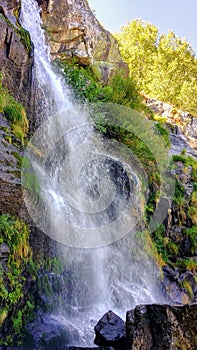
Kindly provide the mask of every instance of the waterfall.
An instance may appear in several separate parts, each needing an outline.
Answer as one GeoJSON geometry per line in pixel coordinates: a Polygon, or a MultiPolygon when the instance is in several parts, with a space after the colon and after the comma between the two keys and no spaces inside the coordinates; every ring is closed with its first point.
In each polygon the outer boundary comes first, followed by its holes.
{"type": "Polygon", "coordinates": [[[33,186],[36,196],[30,196],[28,191],[24,192],[24,198],[31,217],[40,228],[53,239],[61,243],[63,247],[67,269],[72,271],[72,275],[75,282],[72,292],[64,296],[65,303],[53,316],[61,322],[67,323],[71,333],[74,328],[75,337],[71,334],[68,343],[85,346],[92,345],[94,336],[93,329],[94,325],[103,314],[110,309],[125,317],[125,312],[140,303],[151,303],[162,300],[157,283],[159,273],[152,259],[148,256],[143,243],[136,231],[136,227],[140,227],[139,222],[141,208],[140,195],[140,180],[134,169],[135,160],[122,156],[119,145],[112,145],[96,133],[86,108],[78,105],[60,73],[56,73],[50,60],[50,51],[41,28],[39,9],[36,0],[22,0],[20,20],[23,27],[29,31],[34,45],[34,52],[35,56],[34,69],[40,95],[38,99],[37,116],[41,121],[40,125],[33,136],[26,151],[26,161],[33,171],[33,176],[28,183],[24,175],[24,187],[33,186]]]}

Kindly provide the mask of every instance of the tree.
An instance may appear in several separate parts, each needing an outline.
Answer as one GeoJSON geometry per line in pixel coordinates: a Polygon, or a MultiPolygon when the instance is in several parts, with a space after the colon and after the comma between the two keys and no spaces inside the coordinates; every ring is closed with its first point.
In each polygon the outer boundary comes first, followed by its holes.
{"type": "Polygon", "coordinates": [[[157,98],[173,105],[179,108],[190,112],[197,116],[197,92],[196,88],[197,82],[197,61],[193,49],[187,41],[176,36],[173,31],[169,31],[167,35],[163,34],[159,35],[158,30],[154,25],[140,20],[135,20],[120,28],[120,33],[114,35],[120,44],[120,51],[124,60],[128,65],[130,70],[130,74],[133,75],[141,92],[150,96],[157,98]]]}
{"type": "Polygon", "coordinates": [[[129,67],[131,76],[133,76],[136,81],[137,85],[141,91],[147,92],[146,84],[149,79],[149,73],[151,69],[157,49],[158,29],[153,25],[149,23],[145,22],[141,20],[135,20],[120,28],[120,33],[115,33],[115,37],[118,41],[120,47],[120,51],[123,58],[129,67]]]}

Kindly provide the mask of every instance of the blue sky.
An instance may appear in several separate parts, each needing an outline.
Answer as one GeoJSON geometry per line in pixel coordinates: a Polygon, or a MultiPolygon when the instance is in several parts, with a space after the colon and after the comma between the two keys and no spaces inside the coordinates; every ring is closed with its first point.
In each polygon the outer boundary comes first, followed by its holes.
{"type": "Polygon", "coordinates": [[[155,0],[88,0],[90,7],[95,10],[96,16],[102,25],[111,32],[118,31],[121,25],[125,25],[129,21],[139,18],[150,22],[156,25],[160,33],[167,33],[169,29],[173,30],[178,37],[185,38],[191,44],[197,56],[197,0],[161,0],[163,1],[155,0]]]}

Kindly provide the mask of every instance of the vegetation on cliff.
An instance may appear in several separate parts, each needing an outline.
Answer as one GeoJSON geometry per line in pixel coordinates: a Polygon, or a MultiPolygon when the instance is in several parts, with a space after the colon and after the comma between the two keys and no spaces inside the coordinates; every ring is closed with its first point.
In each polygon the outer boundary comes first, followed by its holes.
{"type": "Polygon", "coordinates": [[[32,260],[32,253],[29,242],[29,230],[26,224],[19,219],[8,214],[2,214],[0,217],[0,250],[1,254],[0,277],[0,332],[1,336],[0,345],[7,345],[20,344],[24,324],[30,313],[33,307],[32,303],[27,297],[26,292],[29,288],[31,282],[34,277],[31,270],[32,260]]]}
{"type": "Polygon", "coordinates": [[[194,52],[187,41],[176,36],[172,30],[165,34],[160,35],[157,27],[150,23],[139,20],[133,20],[126,25],[122,26],[119,33],[115,33],[115,37],[119,43],[121,55],[129,67],[131,76],[135,77],[136,83],[138,87],[143,94],[148,95],[161,100],[197,116],[197,106],[196,102],[197,98],[197,61],[195,57],[194,52]]]}
{"type": "Polygon", "coordinates": [[[28,121],[24,107],[18,102],[13,97],[6,88],[2,86],[1,79],[1,74],[0,76],[0,112],[4,114],[7,119],[8,119],[11,125],[12,131],[17,138],[21,141],[22,145],[24,145],[25,136],[26,136],[28,129],[28,121]]]}

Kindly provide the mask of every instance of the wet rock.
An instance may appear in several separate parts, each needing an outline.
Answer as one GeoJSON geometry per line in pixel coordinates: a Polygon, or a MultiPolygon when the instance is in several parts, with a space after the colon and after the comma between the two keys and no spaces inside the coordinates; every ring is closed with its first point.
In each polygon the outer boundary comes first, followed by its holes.
{"type": "Polygon", "coordinates": [[[120,317],[115,314],[110,310],[101,318],[97,324],[94,329],[96,334],[95,341],[94,341],[96,345],[103,346],[111,346],[116,350],[121,350],[125,349],[126,345],[125,330],[125,323],[120,317]]]}
{"type": "Polygon", "coordinates": [[[160,305],[139,305],[133,310],[127,312],[126,320],[127,350],[150,350],[157,349],[161,350],[184,349],[188,349],[195,350],[197,347],[197,304],[180,306],[160,305]]]}
{"type": "Polygon", "coordinates": [[[122,60],[116,40],[110,33],[103,28],[91,10],[86,0],[60,0],[50,1],[43,0],[41,5],[42,7],[42,19],[48,35],[48,39],[51,47],[51,52],[53,59],[57,58],[70,60],[74,57],[82,66],[92,65],[100,76],[102,81],[107,82],[109,78],[115,70],[122,70],[128,75],[128,67],[122,60]]]}
{"type": "Polygon", "coordinates": [[[23,199],[20,177],[20,164],[22,157],[22,151],[19,145],[20,141],[17,145],[17,138],[12,134],[10,126],[7,120],[0,113],[0,191],[1,195],[0,206],[0,213],[8,213],[19,216],[24,219],[29,218],[23,199]]]}
{"type": "Polygon", "coordinates": [[[65,350],[66,344],[71,343],[75,343],[79,342],[79,337],[77,329],[70,323],[60,316],[55,316],[44,314],[38,317],[34,322],[28,325],[27,329],[29,334],[25,342],[25,349],[32,350],[36,349],[37,350],[65,350]]]}

